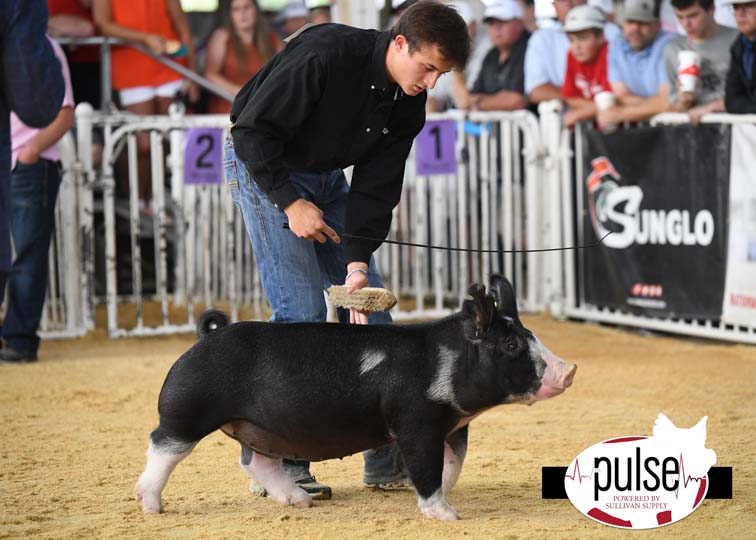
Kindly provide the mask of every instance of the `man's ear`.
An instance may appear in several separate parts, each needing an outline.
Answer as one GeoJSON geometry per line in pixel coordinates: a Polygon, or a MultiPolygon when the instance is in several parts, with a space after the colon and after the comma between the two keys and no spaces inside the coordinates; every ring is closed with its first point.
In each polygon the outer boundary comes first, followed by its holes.
{"type": "Polygon", "coordinates": [[[398,34],[394,39],[394,46],[396,47],[397,51],[398,52],[400,52],[404,49],[408,47],[408,41],[406,37],[401,34],[398,34]]]}

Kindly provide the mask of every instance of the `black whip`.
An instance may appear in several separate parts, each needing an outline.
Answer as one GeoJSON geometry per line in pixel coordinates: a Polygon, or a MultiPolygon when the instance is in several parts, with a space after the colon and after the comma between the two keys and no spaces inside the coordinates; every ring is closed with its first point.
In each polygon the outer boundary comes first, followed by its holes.
{"type": "MultiPolygon", "coordinates": [[[[485,250],[470,248],[459,248],[415,243],[390,240],[385,240],[346,233],[341,233],[340,236],[355,239],[414,247],[460,252],[485,253],[530,253],[559,251],[574,250],[592,248],[601,245],[604,239],[610,235],[613,231],[609,231],[600,239],[596,243],[565,247],[524,250],[485,250]]],[[[289,223],[284,223],[282,228],[290,230],[289,223]]]]}

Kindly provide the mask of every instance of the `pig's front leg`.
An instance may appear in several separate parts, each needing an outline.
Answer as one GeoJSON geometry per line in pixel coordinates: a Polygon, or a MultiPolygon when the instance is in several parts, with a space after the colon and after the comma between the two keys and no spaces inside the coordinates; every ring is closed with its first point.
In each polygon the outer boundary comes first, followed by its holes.
{"type": "Polygon", "coordinates": [[[468,435],[468,426],[464,426],[447,437],[444,446],[442,485],[442,491],[445,497],[456,483],[460,475],[466,454],[468,435]]]}
{"type": "Polygon", "coordinates": [[[400,434],[396,439],[401,452],[408,475],[417,492],[419,508],[424,515],[433,519],[447,521],[459,519],[457,513],[446,501],[442,487],[442,480],[444,464],[444,434],[435,432],[426,424],[407,431],[404,437],[400,434]]]}

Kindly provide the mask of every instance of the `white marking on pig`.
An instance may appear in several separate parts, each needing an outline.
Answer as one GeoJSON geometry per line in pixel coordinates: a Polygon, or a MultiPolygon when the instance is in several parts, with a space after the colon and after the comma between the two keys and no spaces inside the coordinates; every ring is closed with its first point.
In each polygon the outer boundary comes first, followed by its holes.
{"type": "Polygon", "coordinates": [[[446,502],[443,491],[440,487],[433,495],[426,499],[418,495],[418,505],[422,513],[429,518],[445,521],[459,520],[456,511],[446,502]]]}
{"type": "Polygon", "coordinates": [[[271,458],[255,452],[249,465],[240,464],[247,474],[264,487],[270,497],[283,504],[304,508],[312,506],[312,499],[310,495],[294,483],[290,476],[283,470],[281,458],[271,458]]]}
{"type": "Polygon", "coordinates": [[[169,440],[157,447],[150,441],[147,453],[147,464],[136,485],[135,492],[136,500],[141,503],[144,513],[161,513],[163,509],[161,495],[170,475],[177,465],[181,461],[190,454],[194,446],[192,443],[187,450],[179,453],[173,453],[178,448],[186,448],[188,444],[177,442],[173,445],[169,440]]]}
{"type": "Polygon", "coordinates": [[[534,336],[529,340],[530,344],[530,356],[535,366],[536,375],[538,380],[542,380],[546,368],[545,355],[547,354],[547,350],[536,336],[534,336]]]}
{"type": "Polygon", "coordinates": [[[426,393],[427,397],[433,401],[452,405],[455,409],[463,414],[467,414],[456,401],[456,396],[454,391],[453,382],[454,367],[459,357],[458,353],[440,344],[438,348],[438,369],[433,380],[426,393]]]}
{"type": "Polygon", "coordinates": [[[445,497],[455,485],[460,475],[464,459],[458,456],[454,452],[449,444],[445,441],[444,446],[444,457],[442,479],[442,492],[445,497]]]}
{"type": "Polygon", "coordinates": [[[386,353],[381,351],[365,351],[362,356],[360,360],[360,375],[364,375],[376,367],[387,358],[386,353]]]}

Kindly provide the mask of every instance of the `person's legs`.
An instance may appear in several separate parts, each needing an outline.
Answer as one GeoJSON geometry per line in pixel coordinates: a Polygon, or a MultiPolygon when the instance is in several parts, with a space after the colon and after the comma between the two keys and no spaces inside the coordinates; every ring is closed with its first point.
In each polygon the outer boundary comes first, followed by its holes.
{"type": "MultiPolygon", "coordinates": [[[[363,452],[364,462],[364,484],[370,487],[386,488],[401,487],[405,485],[406,475],[399,450],[395,443],[363,452]]],[[[324,190],[315,202],[323,211],[325,220],[340,236],[344,231],[346,208],[349,187],[342,171],[338,170],[323,174],[324,190]]],[[[315,248],[322,275],[324,290],[332,284],[343,285],[346,274],[346,264],[343,246],[329,241],[324,244],[316,244],[315,248]]],[[[373,257],[369,263],[368,278],[370,286],[383,288],[383,282],[373,257]]],[[[390,324],[392,319],[388,311],[369,313],[369,324],[390,324]]],[[[342,323],[348,323],[348,311],[339,309],[339,318],[342,323]]],[[[297,184],[297,175],[293,174],[291,179],[297,184]]]]}
{"type": "MultiPolygon", "coordinates": [[[[149,208],[152,197],[152,186],[150,162],[150,141],[149,132],[137,132],[138,166],[138,194],[140,202],[144,208],[149,208]]],[[[140,87],[131,89],[122,90],[120,96],[123,107],[128,111],[140,115],[151,115],[158,114],[158,106],[154,87],[140,87]]]]}
{"type": "Polygon", "coordinates": [[[11,230],[16,253],[11,269],[8,286],[8,306],[2,330],[2,335],[7,347],[3,352],[4,360],[14,360],[8,356],[14,351],[21,356],[16,359],[36,360],[39,339],[36,333],[41,317],[47,286],[49,245],[54,225],[54,208],[60,182],[60,174],[57,163],[41,158],[37,163],[30,165],[18,163],[11,176],[11,230]]]}
{"type": "MultiPolygon", "coordinates": [[[[286,215],[269,200],[249,175],[244,165],[234,152],[232,142],[229,138],[224,145],[224,168],[234,202],[240,209],[252,244],[264,291],[272,310],[271,322],[314,322],[325,321],[327,312],[323,293],[320,273],[313,243],[307,240],[298,238],[283,226],[287,220],[286,215]]],[[[316,482],[309,472],[309,463],[305,461],[283,461],[283,469],[306,491],[315,497],[330,498],[331,494],[330,488],[316,482]]],[[[301,193],[304,198],[312,201],[312,194],[307,188],[307,182],[303,180],[301,193]]],[[[252,491],[262,493],[254,485],[252,491]]]]}

